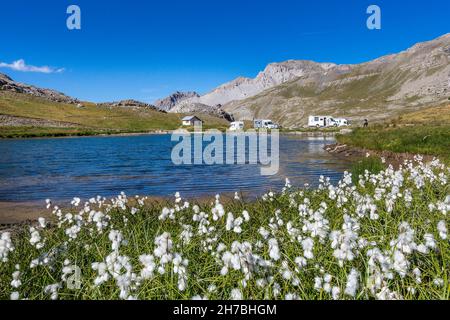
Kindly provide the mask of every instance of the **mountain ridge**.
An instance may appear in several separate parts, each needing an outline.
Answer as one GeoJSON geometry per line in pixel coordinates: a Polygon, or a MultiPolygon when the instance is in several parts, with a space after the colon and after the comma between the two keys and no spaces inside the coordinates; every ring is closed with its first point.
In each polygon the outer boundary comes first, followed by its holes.
{"type": "Polygon", "coordinates": [[[381,120],[399,113],[402,109],[413,110],[449,99],[450,58],[450,32],[435,39],[418,43],[398,53],[388,54],[369,61],[357,64],[341,64],[317,62],[306,60],[290,60],[268,64],[255,78],[240,77],[219,86],[203,96],[187,99],[177,104],[168,111],[173,112],[187,111],[194,112],[199,108],[203,110],[220,108],[241,120],[250,120],[256,117],[270,118],[290,127],[305,125],[307,114],[324,111],[337,116],[345,116],[355,120],[368,116],[375,120],[381,120]]]}

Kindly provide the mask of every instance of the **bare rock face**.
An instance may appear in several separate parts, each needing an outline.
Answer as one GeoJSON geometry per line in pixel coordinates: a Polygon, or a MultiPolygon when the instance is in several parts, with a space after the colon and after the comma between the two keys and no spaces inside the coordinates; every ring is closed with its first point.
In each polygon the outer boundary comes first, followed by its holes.
{"type": "Polygon", "coordinates": [[[177,104],[187,99],[200,97],[198,93],[194,92],[182,92],[178,91],[165,98],[155,101],[154,105],[159,109],[164,111],[168,111],[172,108],[177,104]]]}
{"type": "Polygon", "coordinates": [[[223,105],[232,101],[245,99],[253,96],[265,90],[305,75],[323,73],[336,65],[329,63],[317,63],[312,61],[298,60],[289,60],[284,62],[270,64],[253,79],[250,78],[240,77],[228,83],[222,85],[197,99],[191,101],[213,106],[220,104],[223,105]]]}
{"type": "Polygon", "coordinates": [[[98,103],[97,105],[99,106],[113,108],[120,108],[141,109],[149,109],[156,110],[160,111],[154,105],[146,103],[131,99],[127,99],[129,100],[123,100],[115,102],[110,102],[98,103]]]}
{"type": "Polygon", "coordinates": [[[37,97],[46,99],[54,102],[74,104],[78,104],[80,100],[64,95],[64,94],[54,90],[40,88],[33,86],[20,83],[16,82],[6,75],[0,73],[0,90],[26,94],[37,97]]]}
{"type": "Polygon", "coordinates": [[[223,110],[221,105],[211,106],[196,102],[192,102],[189,100],[185,100],[174,107],[168,112],[175,113],[200,113],[212,115],[226,120],[231,122],[235,120],[232,114],[227,112],[223,110]]]}

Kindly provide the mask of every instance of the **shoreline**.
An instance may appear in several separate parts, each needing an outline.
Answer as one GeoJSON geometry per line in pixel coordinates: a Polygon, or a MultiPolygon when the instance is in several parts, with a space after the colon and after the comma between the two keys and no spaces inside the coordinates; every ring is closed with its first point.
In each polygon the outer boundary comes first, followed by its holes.
{"type": "Polygon", "coordinates": [[[423,159],[424,162],[428,162],[438,157],[430,155],[415,154],[404,152],[406,153],[398,153],[390,151],[384,150],[374,150],[362,148],[340,143],[324,145],[324,150],[333,155],[339,158],[344,159],[349,159],[356,160],[364,158],[368,156],[373,156],[381,158],[384,158],[387,165],[391,164],[396,169],[403,164],[404,160],[412,160],[415,156],[420,155],[423,159]]]}
{"type": "Polygon", "coordinates": [[[159,130],[157,131],[131,132],[113,133],[108,133],[88,134],[84,134],[76,135],[78,134],[46,135],[32,135],[28,136],[6,137],[0,137],[0,140],[7,140],[40,139],[45,139],[68,138],[82,138],[99,137],[130,136],[153,135],[157,135],[170,134],[175,130],[159,130]]]}
{"type": "MultiPolygon", "coordinates": [[[[17,202],[13,201],[0,201],[0,231],[24,224],[31,224],[36,223],[39,217],[49,218],[52,217],[52,209],[56,204],[64,213],[75,210],[70,204],[71,200],[58,200],[52,203],[52,207],[47,210],[45,200],[39,201],[21,201],[17,202]]],[[[192,203],[207,204],[215,201],[215,194],[203,194],[196,196],[188,196],[182,200],[192,203]]],[[[146,195],[147,199],[144,205],[149,206],[173,202],[174,196],[156,196],[146,195]]],[[[221,202],[228,203],[234,199],[234,193],[225,192],[227,193],[220,193],[221,202]]],[[[243,201],[247,202],[255,200],[247,192],[241,192],[239,195],[243,201]]],[[[134,196],[129,196],[130,206],[134,204],[133,200],[134,196]]],[[[87,198],[83,198],[80,203],[83,204],[90,200],[87,198]]],[[[107,202],[114,198],[113,196],[105,198],[107,202]]]]}
{"type": "MultiPolygon", "coordinates": [[[[153,131],[133,132],[106,133],[80,134],[64,134],[46,135],[14,136],[8,137],[0,136],[0,140],[37,139],[49,139],[64,138],[103,137],[135,136],[152,135],[160,135],[171,134],[178,129],[172,130],[157,130],[153,131]]],[[[298,136],[319,137],[333,137],[340,132],[332,131],[289,131],[285,132],[281,131],[278,133],[281,135],[294,135],[298,136]]]]}

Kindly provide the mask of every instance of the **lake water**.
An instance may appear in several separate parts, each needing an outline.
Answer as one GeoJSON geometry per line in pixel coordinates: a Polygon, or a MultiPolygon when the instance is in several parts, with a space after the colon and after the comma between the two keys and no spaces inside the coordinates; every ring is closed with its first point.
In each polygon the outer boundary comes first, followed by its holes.
{"type": "Polygon", "coordinates": [[[86,198],[98,195],[108,197],[118,195],[122,190],[128,195],[172,196],[178,190],[182,196],[204,196],[239,191],[245,192],[252,196],[260,195],[269,190],[280,190],[284,185],[286,176],[290,179],[292,185],[300,187],[307,183],[312,185],[317,184],[320,175],[329,176],[334,183],[340,179],[344,170],[348,169],[349,163],[333,157],[323,150],[324,145],[335,142],[331,137],[310,138],[291,135],[280,135],[280,167],[277,175],[271,176],[261,176],[259,165],[174,165],[171,160],[171,151],[176,142],[171,142],[170,135],[142,135],[140,136],[120,136],[98,137],[31,139],[0,140],[0,201],[40,201],[47,198],[54,200],[67,200],[75,196],[86,198]]]}

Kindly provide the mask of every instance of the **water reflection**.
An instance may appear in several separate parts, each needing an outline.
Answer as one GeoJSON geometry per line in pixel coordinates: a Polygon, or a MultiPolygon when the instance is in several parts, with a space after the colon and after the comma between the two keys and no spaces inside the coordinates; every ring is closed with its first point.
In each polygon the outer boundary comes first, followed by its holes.
{"type": "Polygon", "coordinates": [[[325,144],[333,143],[334,139],[280,135],[280,166],[278,174],[274,176],[261,176],[259,165],[173,165],[170,158],[171,150],[175,142],[170,142],[170,135],[143,135],[145,136],[36,139],[0,140],[0,201],[29,201],[46,199],[65,200],[74,196],[89,197],[97,195],[112,196],[122,191],[130,195],[141,195],[166,196],[178,191],[187,196],[210,195],[217,193],[241,191],[255,195],[259,195],[270,189],[278,190],[282,188],[285,178],[289,178],[293,186],[301,186],[306,183],[316,184],[320,175],[329,176],[334,183],[342,176],[342,172],[348,168],[348,163],[330,156],[322,149],[325,144]]]}

